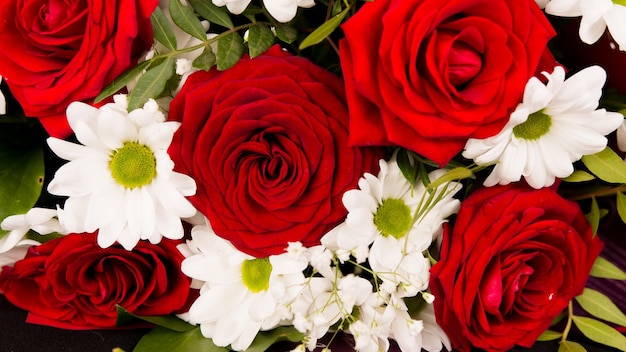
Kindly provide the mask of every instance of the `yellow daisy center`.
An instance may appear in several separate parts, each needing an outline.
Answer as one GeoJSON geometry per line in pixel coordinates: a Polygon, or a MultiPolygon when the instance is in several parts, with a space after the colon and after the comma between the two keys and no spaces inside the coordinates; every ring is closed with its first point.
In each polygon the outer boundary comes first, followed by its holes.
{"type": "Polygon", "coordinates": [[[150,184],[156,175],[156,160],[153,152],[148,146],[134,142],[126,142],[123,146],[112,153],[109,164],[112,176],[117,183],[127,188],[135,188],[150,184]]]}

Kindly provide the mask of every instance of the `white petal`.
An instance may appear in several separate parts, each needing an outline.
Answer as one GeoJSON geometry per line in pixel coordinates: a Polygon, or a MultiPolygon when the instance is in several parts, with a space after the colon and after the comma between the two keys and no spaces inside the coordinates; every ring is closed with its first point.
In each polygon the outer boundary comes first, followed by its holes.
{"type": "Polygon", "coordinates": [[[93,192],[89,200],[86,211],[85,222],[85,228],[87,232],[93,232],[99,228],[106,225],[114,220],[115,217],[118,216],[120,209],[123,209],[123,203],[128,201],[125,189],[119,185],[111,183],[93,192]]]}
{"type": "Polygon", "coordinates": [[[115,109],[105,106],[100,109],[100,113],[98,119],[98,134],[102,142],[109,148],[114,150],[122,147],[125,142],[137,140],[137,129],[125,113],[121,113],[115,109]]]}
{"type": "Polygon", "coordinates": [[[265,319],[269,317],[275,312],[276,308],[276,303],[272,296],[268,292],[264,291],[259,293],[254,294],[249,298],[251,303],[248,312],[250,318],[256,321],[261,322],[265,319]]]}
{"type": "Polygon", "coordinates": [[[180,122],[169,121],[169,122],[158,123],[152,124],[142,128],[139,132],[138,139],[140,143],[147,145],[154,150],[166,150],[171,143],[174,134],[180,125],[180,122]]]}
{"type": "Polygon", "coordinates": [[[546,13],[558,16],[567,17],[577,17],[582,15],[582,11],[580,7],[580,0],[552,0],[546,5],[545,9],[546,13]]]}
{"type": "Polygon", "coordinates": [[[240,306],[246,294],[246,290],[241,285],[221,285],[212,288],[200,295],[196,301],[192,305],[189,312],[191,321],[198,323],[214,321],[222,317],[230,314],[240,306]]]}
{"type": "Polygon", "coordinates": [[[74,160],[83,157],[87,157],[94,154],[93,149],[77,144],[68,142],[64,140],[52,137],[47,138],[47,143],[51,150],[58,156],[66,160],[74,160]]]}

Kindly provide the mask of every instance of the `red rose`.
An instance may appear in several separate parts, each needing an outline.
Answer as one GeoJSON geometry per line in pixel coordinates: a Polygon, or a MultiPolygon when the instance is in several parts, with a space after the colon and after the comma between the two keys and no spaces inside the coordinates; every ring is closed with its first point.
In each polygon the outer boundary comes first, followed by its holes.
{"type": "Polygon", "coordinates": [[[158,245],[140,241],[131,253],[117,245],[104,249],[98,246],[95,234],[71,234],[32,248],[24,259],[15,263],[14,267],[4,267],[0,275],[0,289],[11,303],[29,312],[29,320],[59,327],[81,329],[116,326],[116,304],[135,314],[143,316],[164,315],[178,311],[186,304],[189,293],[190,281],[179,269],[184,256],[175,248],[178,242],[164,240],[158,245]]]}
{"type": "Polygon", "coordinates": [[[437,321],[447,333],[456,349],[468,351],[475,347],[490,351],[505,351],[516,345],[531,347],[537,338],[563,310],[574,296],[582,293],[589,272],[602,247],[600,238],[592,236],[591,227],[576,203],[564,199],[551,188],[535,190],[525,185],[512,185],[478,189],[462,203],[452,234],[445,230],[440,261],[431,268],[430,288],[436,297],[434,302],[437,321]]]}
{"type": "MultiPolygon", "coordinates": [[[[527,81],[536,72],[541,55],[550,55],[545,45],[554,34],[554,30],[534,0],[464,0],[434,1],[377,0],[366,4],[342,26],[345,36],[340,43],[341,65],[345,79],[350,116],[350,142],[359,145],[381,145],[396,144],[412,150],[443,165],[462,150],[468,138],[484,138],[497,134],[508,120],[509,115],[520,101],[527,81]]],[[[551,72],[552,66],[542,69],[551,72]]]]}
{"type": "Polygon", "coordinates": [[[59,1],[37,0],[1,0],[0,5],[0,41],[5,47],[0,53],[0,75],[5,78],[12,93],[20,103],[26,115],[39,118],[50,135],[63,138],[72,132],[65,118],[66,107],[73,101],[91,101],[106,85],[135,63],[144,49],[148,49],[152,42],[152,31],[150,15],[158,4],[158,0],[73,0],[59,1]]]}
{"type": "Polygon", "coordinates": [[[170,106],[169,119],[183,122],[168,150],[178,170],[195,178],[198,187],[196,195],[189,198],[193,205],[208,218],[216,234],[230,241],[240,250],[253,256],[262,257],[283,252],[289,242],[301,241],[306,246],[318,244],[321,236],[345,219],[346,211],[341,201],[344,192],[355,187],[362,173],[378,171],[378,160],[383,157],[381,150],[349,147],[347,130],[348,118],[341,79],[305,59],[285,53],[276,45],[264,55],[254,59],[244,58],[237,65],[226,71],[202,71],[191,75],[170,106]]]}

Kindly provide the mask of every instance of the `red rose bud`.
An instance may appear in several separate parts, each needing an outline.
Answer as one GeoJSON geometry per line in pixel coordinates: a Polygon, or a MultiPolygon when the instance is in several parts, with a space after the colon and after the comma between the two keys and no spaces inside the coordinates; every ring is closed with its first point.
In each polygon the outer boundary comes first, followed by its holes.
{"type": "Polygon", "coordinates": [[[149,49],[152,43],[152,29],[150,16],[158,4],[158,0],[66,1],[17,0],[0,2],[0,43],[12,43],[0,52],[0,74],[6,81],[12,93],[22,106],[26,116],[38,118],[51,136],[64,138],[72,132],[65,118],[65,109],[73,101],[91,102],[102,89],[135,63],[144,50],[149,49]]]}
{"type": "Polygon", "coordinates": [[[318,244],[321,236],[345,219],[346,211],[341,201],[344,192],[357,186],[358,180],[364,172],[377,173],[379,159],[383,157],[382,149],[358,148],[348,146],[348,114],[341,79],[306,60],[287,53],[275,46],[264,55],[253,59],[245,58],[227,71],[201,71],[191,75],[170,106],[169,119],[183,123],[175,135],[169,151],[178,171],[189,175],[197,181],[197,194],[189,198],[196,208],[207,217],[216,234],[230,241],[241,251],[259,257],[282,253],[290,242],[300,241],[306,246],[318,244]]]}
{"type": "Polygon", "coordinates": [[[350,111],[350,142],[356,145],[398,145],[414,151],[443,165],[460,152],[469,138],[485,138],[497,134],[509,119],[509,115],[520,101],[527,81],[538,71],[552,71],[554,61],[545,56],[548,41],[555,33],[545,16],[533,0],[453,0],[444,2],[433,0],[416,1],[394,0],[378,0],[366,3],[342,27],[346,37],[340,42],[341,67],[346,81],[347,98],[350,111]],[[550,66],[539,68],[539,63],[550,66]]]}
{"type": "Polygon", "coordinates": [[[117,317],[116,305],[118,305],[139,316],[154,316],[174,313],[185,307],[190,290],[190,279],[181,272],[180,267],[184,257],[176,248],[177,242],[164,239],[158,246],[141,240],[131,252],[117,246],[102,249],[98,246],[95,234],[71,234],[31,248],[25,258],[15,263],[14,267],[4,267],[0,275],[0,288],[9,302],[29,312],[28,321],[69,329],[89,329],[115,326],[117,317]]]}
{"type": "Polygon", "coordinates": [[[599,238],[592,235],[592,230],[577,203],[563,199],[553,188],[533,189],[524,184],[477,189],[462,204],[451,234],[446,226],[439,262],[431,268],[430,287],[436,298],[434,304],[437,321],[450,338],[455,349],[468,352],[474,347],[490,351],[505,351],[517,345],[530,348],[541,333],[548,328],[554,318],[565,309],[572,298],[582,292],[591,268],[603,245],[599,238]]]}

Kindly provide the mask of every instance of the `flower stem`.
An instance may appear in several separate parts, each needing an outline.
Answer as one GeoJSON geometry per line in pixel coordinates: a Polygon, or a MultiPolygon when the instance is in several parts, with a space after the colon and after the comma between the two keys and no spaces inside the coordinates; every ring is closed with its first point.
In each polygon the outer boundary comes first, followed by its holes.
{"type": "Polygon", "coordinates": [[[567,322],[565,327],[561,338],[561,342],[565,342],[567,339],[567,337],[571,328],[573,319],[573,302],[571,299],[568,305],[568,311],[567,322]]]}

